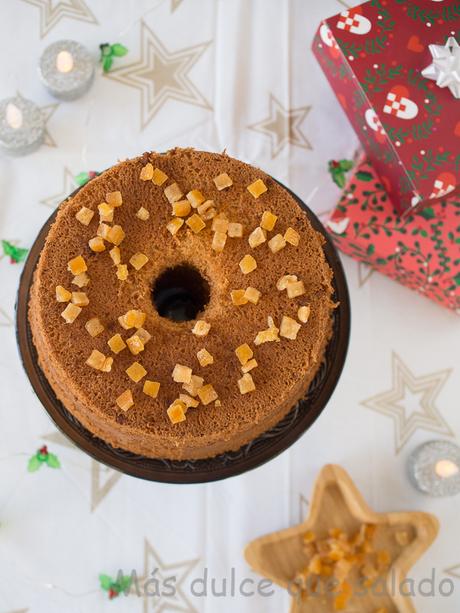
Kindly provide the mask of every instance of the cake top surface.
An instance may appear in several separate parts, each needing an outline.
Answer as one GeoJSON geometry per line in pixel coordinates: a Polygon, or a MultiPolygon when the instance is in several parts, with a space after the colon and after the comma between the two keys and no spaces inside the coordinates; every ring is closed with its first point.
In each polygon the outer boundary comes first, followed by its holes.
{"type": "Polygon", "coordinates": [[[40,327],[40,338],[63,388],[99,418],[141,434],[146,432],[174,442],[184,439],[198,445],[234,435],[265,419],[270,411],[299,397],[309,371],[316,366],[331,328],[332,274],[322,250],[323,241],[293,197],[276,181],[258,169],[225,155],[177,148],[164,154],[150,153],[118,164],[96,177],[61,205],[44,247],[35,276],[39,288],[36,318],[40,327]]]}

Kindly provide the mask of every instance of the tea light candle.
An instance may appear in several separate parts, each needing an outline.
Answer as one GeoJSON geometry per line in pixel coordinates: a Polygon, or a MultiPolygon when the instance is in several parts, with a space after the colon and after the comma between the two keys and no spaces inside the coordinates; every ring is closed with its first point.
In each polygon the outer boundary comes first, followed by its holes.
{"type": "Polygon", "coordinates": [[[57,98],[65,100],[73,100],[83,95],[90,87],[94,78],[95,66],[95,61],[87,49],[76,41],[62,40],[52,44],[45,49],[40,59],[39,66],[39,74],[48,91],[57,98]]]}
{"type": "Polygon", "coordinates": [[[460,493],[460,447],[448,441],[430,441],[420,446],[411,454],[408,465],[410,478],[415,487],[421,491],[433,496],[451,496],[460,493]]]}
{"type": "Polygon", "coordinates": [[[21,96],[16,96],[0,101],[0,148],[10,155],[14,155],[18,156],[30,153],[38,148],[43,143],[46,126],[46,120],[43,111],[31,101],[26,99],[21,96]]]}

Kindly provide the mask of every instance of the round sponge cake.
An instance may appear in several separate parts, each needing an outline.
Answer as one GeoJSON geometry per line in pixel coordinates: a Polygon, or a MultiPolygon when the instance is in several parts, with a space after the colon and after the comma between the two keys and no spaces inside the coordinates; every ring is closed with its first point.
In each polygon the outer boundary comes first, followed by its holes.
{"type": "Polygon", "coordinates": [[[113,446],[152,458],[191,459],[210,457],[242,446],[279,422],[304,394],[319,368],[332,330],[332,272],[324,257],[322,236],[315,231],[294,198],[277,182],[258,169],[225,155],[185,149],[174,149],[165,154],[151,153],[117,164],[88,183],[60,206],[36,268],[29,309],[29,317],[40,365],[60,401],[88,430],[113,446]]]}

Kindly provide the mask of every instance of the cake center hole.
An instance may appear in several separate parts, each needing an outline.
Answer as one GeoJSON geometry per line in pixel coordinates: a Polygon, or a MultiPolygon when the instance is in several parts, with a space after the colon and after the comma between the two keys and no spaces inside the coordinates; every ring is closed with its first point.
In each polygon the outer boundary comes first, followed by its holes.
{"type": "Polygon", "coordinates": [[[196,268],[185,264],[165,270],[156,280],[153,287],[153,301],[160,316],[179,322],[195,319],[208,303],[210,298],[210,288],[208,283],[196,268]]]}

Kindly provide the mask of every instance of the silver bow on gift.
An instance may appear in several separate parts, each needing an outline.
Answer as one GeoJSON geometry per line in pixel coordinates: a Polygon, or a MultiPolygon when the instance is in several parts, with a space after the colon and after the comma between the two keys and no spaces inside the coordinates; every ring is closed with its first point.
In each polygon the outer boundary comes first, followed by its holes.
{"type": "Polygon", "coordinates": [[[449,37],[445,46],[432,44],[428,46],[433,58],[433,62],[421,72],[424,77],[435,81],[440,88],[448,87],[456,99],[460,99],[460,46],[454,37],[449,37]]]}

